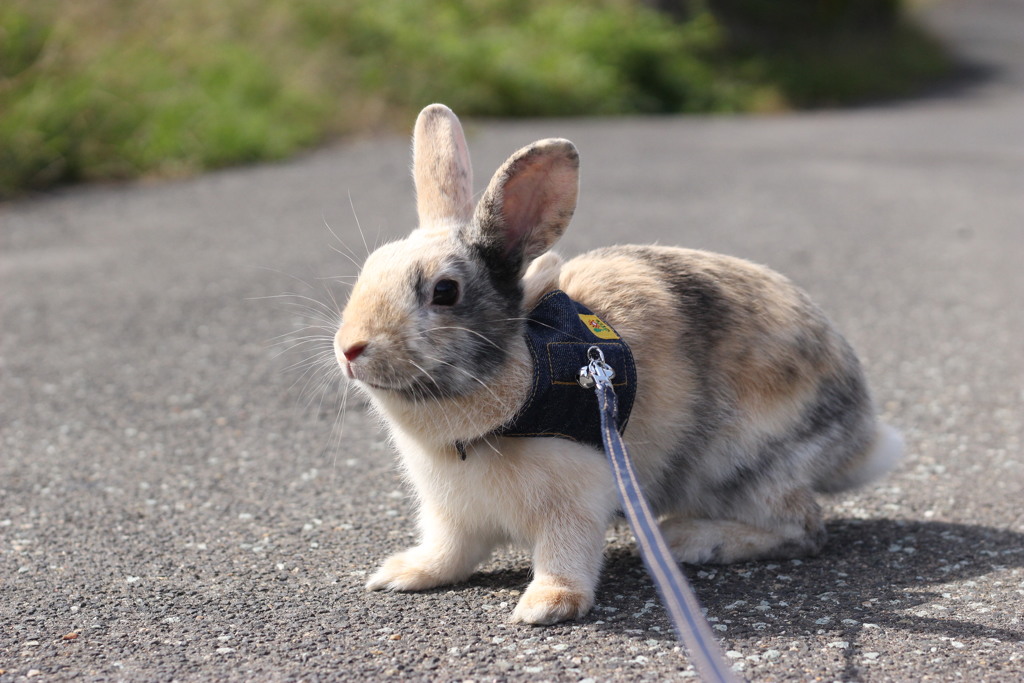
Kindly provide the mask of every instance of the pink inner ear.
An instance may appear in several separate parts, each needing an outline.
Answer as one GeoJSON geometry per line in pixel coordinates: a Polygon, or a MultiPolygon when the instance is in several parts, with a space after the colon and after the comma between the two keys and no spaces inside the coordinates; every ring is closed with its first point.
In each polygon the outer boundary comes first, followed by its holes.
{"type": "Polygon", "coordinates": [[[578,180],[575,159],[569,160],[564,155],[543,153],[531,158],[523,158],[512,172],[503,189],[502,210],[506,231],[505,239],[506,255],[518,249],[529,260],[545,252],[558,240],[570,221],[575,208],[578,180]]]}
{"type": "Polygon", "coordinates": [[[547,251],[561,236],[570,222],[576,206],[579,158],[575,148],[568,140],[552,138],[538,141],[517,151],[496,172],[476,209],[475,221],[485,242],[493,246],[501,245],[504,255],[510,264],[524,267],[533,259],[547,251]]]}
{"type": "Polygon", "coordinates": [[[522,246],[528,252],[530,234],[544,219],[544,210],[548,203],[548,194],[545,187],[550,173],[550,164],[534,164],[518,172],[505,186],[503,196],[503,212],[506,224],[506,254],[522,246]]]}

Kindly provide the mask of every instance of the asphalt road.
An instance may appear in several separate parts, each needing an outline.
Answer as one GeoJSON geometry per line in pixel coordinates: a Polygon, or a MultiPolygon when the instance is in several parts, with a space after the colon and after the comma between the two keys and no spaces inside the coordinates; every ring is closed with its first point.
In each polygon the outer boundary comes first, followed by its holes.
{"type": "MultiPolygon", "coordinates": [[[[522,550],[503,550],[466,584],[419,594],[366,593],[365,576],[386,555],[412,541],[412,509],[384,437],[364,406],[350,400],[340,427],[340,394],[319,369],[306,376],[297,364],[327,348],[323,309],[344,296],[344,284],[328,279],[355,271],[337,241],[364,255],[356,215],[369,242],[403,234],[414,224],[407,140],[399,137],[345,144],[286,163],[231,170],[181,182],[76,188],[0,207],[0,680],[665,680],[692,676],[624,529],[613,530],[596,609],[580,622],[542,628],[507,623],[530,566],[522,550]],[[285,342],[320,324],[306,346],[281,354],[285,342]]],[[[536,138],[557,135],[574,139],[582,155],[582,204],[560,250],[564,255],[616,242],[657,241],[728,252],[768,264],[798,281],[824,306],[861,353],[886,419],[904,431],[909,453],[898,471],[873,487],[828,501],[829,543],[813,560],[686,569],[734,666],[752,680],[1019,680],[1024,677],[1024,83],[1024,5],[1009,0],[934,6],[928,17],[978,65],[979,78],[920,100],[859,109],[761,118],[684,118],[467,123],[480,188],[505,155],[536,138]]]]}

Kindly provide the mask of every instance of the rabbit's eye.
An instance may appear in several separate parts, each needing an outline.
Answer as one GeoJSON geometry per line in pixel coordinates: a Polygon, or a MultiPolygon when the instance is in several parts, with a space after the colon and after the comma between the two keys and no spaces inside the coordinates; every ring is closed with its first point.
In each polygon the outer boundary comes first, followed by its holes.
{"type": "Polygon", "coordinates": [[[435,284],[431,304],[439,306],[452,306],[457,302],[459,291],[459,286],[456,281],[449,279],[442,279],[435,284]]]}

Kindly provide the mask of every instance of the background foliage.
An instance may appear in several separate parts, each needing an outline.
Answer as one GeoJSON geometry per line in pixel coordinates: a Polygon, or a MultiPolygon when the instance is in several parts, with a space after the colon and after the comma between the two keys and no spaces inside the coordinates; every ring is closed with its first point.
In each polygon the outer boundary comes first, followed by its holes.
{"type": "Polygon", "coordinates": [[[408,123],[417,109],[432,101],[445,101],[461,114],[492,116],[601,115],[639,113],[771,111],[793,107],[829,106],[906,93],[943,73],[948,64],[940,48],[902,18],[897,0],[490,0],[160,0],[130,0],[5,0],[0,9],[0,197],[71,181],[185,174],[222,165],[278,158],[334,136],[408,123]]]}

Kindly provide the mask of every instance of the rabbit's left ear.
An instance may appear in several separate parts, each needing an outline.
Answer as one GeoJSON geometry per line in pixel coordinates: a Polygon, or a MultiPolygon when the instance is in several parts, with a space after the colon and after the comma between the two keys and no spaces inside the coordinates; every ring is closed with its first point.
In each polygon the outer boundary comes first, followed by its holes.
{"type": "Polygon", "coordinates": [[[473,230],[477,233],[472,237],[490,254],[503,260],[521,275],[531,261],[545,252],[561,237],[572,218],[577,201],[579,157],[575,146],[566,139],[545,139],[523,148],[514,154],[498,169],[476,208],[473,230]]]}
{"type": "Polygon", "coordinates": [[[459,120],[449,108],[442,104],[432,104],[423,109],[417,119],[414,132],[413,151],[413,168],[420,227],[437,226],[468,223],[473,216],[472,192],[472,170],[465,137],[459,120]]]}

